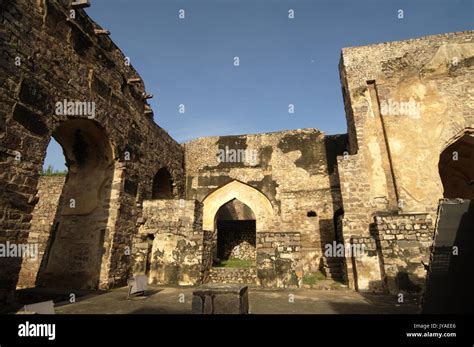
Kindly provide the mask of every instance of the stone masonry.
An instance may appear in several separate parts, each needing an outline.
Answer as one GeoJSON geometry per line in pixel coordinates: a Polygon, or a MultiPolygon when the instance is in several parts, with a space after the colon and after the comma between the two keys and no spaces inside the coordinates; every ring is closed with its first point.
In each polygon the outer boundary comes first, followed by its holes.
{"type": "Polygon", "coordinates": [[[387,290],[392,293],[398,293],[402,291],[409,292],[420,292],[424,285],[426,271],[423,265],[429,264],[431,248],[433,242],[434,230],[434,223],[429,214],[414,214],[403,215],[376,216],[372,231],[377,241],[380,254],[382,279],[387,290]]]}
{"type": "MultiPolygon", "coordinates": [[[[32,212],[37,202],[38,181],[47,146],[53,135],[65,149],[70,172],[76,173],[68,179],[65,187],[72,195],[68,200],[75,199],[79,213],[75,218],[65,217],[65,223],[60,222],[59,234],[66,236],[68,231],[61,226],[68,226],[68,230],[77,229],[74,234],[79,238],[93,205],[102,207],[95,210],[96,230],[91,233],[102,237],[94,241],[94,245],[85,245],[73,240],[62,251],[77,253],[77,260],[84,259],[81,255],[99,257],[98,264],[79,287],[98,286],[104,288],[125,283],[131,262],[126,254],[135,233],[140,200],[151,195],[152,180],[157,170],[165,165],[172,176],[180,194],[184,193],[183,149],[168,134],[153,122],[147,109],[144,84],[133,66],[124,64],[125,56],[107,36],[96,34],[98,27],[82,9],[75,9],[75,18],[70,18],[70,1],[45,1],[23,0],[0,3],[1,40],[0,89],[0,243],[8,241],[22,244],[28,241],[29,233],[39,232],[31,229],[32,212]],[[55,104],[63,100],[95,102],[95,119],[79,115],[55,114],[55,104]],[[103,191],[96,194],[102,201],[88,197],[87,193],[98,189],[103,191]],[[86,183],[82,177],[89,177],[90,190],[77,190],[86,183]],[[75,144],[82,143],[83,153],[73,152],[75,144]],[[103,150],[104,156],[98,159],[92,148],[103,150]],[[94,166],[103,171],[94,173],[94,166]]],[[[17,258],[0,258],[0,301],[11,299],[12,290],[17,286],[22,260],[17,258]]],[[[76,262],[77,276],[86,276],[84,267],[76,262]]],[[[56,275],[76,279],[70,268],[68,273],[56,275]]],[[[61,215],[70,216],[70,211],[65,210],[61,215]]]]}
{"type": "Polygon", "coordinates": [[[29,233],[29,242],[37,243],[39,253],[37,259],[23,259],[22,266],[18,283],[20,284],[18,287],[30,288],[35,286],[38,272],[45,255],[53,226],[57,212],[66,177],[64,176],[40,176],[38,183],[38,196],[40,197],[33,212],[31,223],[31,230],[35,230],[29,233]]]}
{"type": "MultiPolygon", "coordinates": [[[[38,258],[0,257],[0,304],[13,301],[16,288],[55,287],[74,289],[105,289],[122,285],[134,274],[147,274],[150,284],[199,285],[211,282],[245,283],[266,287],[293,288],[301,286],[303,277],[319,272],[345,283],[359,291],[422,292],[441,198],[471,198],[474,179],[474,31],[467,31],[343,49],[339,66],[348,134],[328,135],[317,129],[299,129],[270,133],[204,137],[180,145],[153,121],[153,111],[148,103],[144,81],[104,30],[68,0],[14,0],[0,3],[0,203],[0,245],[38,245],[38,258]],[[213,268],[219,220],[252,225],[243,235],[228,238],[250,244],[255,252],[255,266],[247,269],[213,268]],[[39,177],[51,137],[62,146],[68,169],[67,177],[39,177]],[[346,254],[346,246],[362,248],[361,254],[346,254]],[[229,207],[224,218],[221,214],[223,205],[229,207]],[[344,253],[335,252],[342,245],[344,253]]],[[[235,244],[228,251],[235,256],[235,244]]]]}
{"type": "MultiPolygon", "coordinates": [[[[343,48],[340,62],[340,73],[348,127],[349,143],[349,155],[338,157],[338,168],[344,212],[342,233],[345,243],[355,236],[370,237],[370,229],[374,216],[384,212],[393,215],[410,215],[419,218],[419,213],[427,213],[430,220],[436,220],[439,198],[453,197],[442,183],[440,160],[443,151],[461,138],[472,138],[474,121],[473,77],[474,45],[472,31],[423,37],[405,41],[384,43],[360,47],[343,48]]],[[[347,261],[349,285],[370,291],[369,285],[379,287],[382,283],[379,265],[385,259],[378,259],[380,252],[362,268],[352,269],[352,261],[347,261]],[[355,284],[354,273],[359,284],[355,284]]],[[[468,145],[461,156],[468,158],[472,152],[472,145],[468,145]]],[[[454,172],[446,172],[444,177],[459,176],[454,172]]],[[[464,166],[462,175],[472,171],[464,166]]],[[[416,276],[425,277],[418,269],[416,276]]],[[[453,158],[453,153],[447,153],[448,158],[453,158]]],[[[467,183],[473,177],[465,177],[467,183]]]]}

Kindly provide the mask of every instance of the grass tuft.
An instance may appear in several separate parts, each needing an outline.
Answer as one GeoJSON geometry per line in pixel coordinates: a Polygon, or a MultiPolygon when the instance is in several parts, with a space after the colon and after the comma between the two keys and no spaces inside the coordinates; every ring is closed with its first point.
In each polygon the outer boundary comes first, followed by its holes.
{"type": "Polygon", "coordinates": [[[316,284],[317,282],[322,280],[326,280],[327,278],[323,273],[319,272],[312,272],[308,273],[305,273],[303,277],[303,284],[312,285],[316,284]]]}

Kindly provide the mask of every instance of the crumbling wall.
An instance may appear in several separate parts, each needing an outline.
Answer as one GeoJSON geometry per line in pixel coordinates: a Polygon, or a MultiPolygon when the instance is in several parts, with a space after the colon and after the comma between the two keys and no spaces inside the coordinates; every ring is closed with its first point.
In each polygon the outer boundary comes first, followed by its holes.
{"type": "Polygon", "coordinates": [[[202,283],[203,279],[207,277],[209,269],[208,256],[209,251],[204,247],[209,247],[208,237],[202,229],[202,204],[193,200],[165,200],[145,200],[143,204],[143,213],[139,232],[134,238],[134,244],[132,254],[134,259],[133,274],[146,273],[148,268],[149,283],[158,284],[193,285],[202,283]],[[152,239],[151,245],[146,241],[152,239]]]}
{"type": "Polygon", "coordinates": [[[373,226],[373,232],[377,242],[377,247],[380,254],[381,252],[381,271],[385,289],[391,293],[396,294],[404,292],[420,293],[424,287],[425,283],[426,273],[425,265],[429,264],[431,248],[433,240],[434,230],[434,222],[431,218],[430,214],[410,214],[406,215],[387,215],[376,216],[373,226]]]}
{"type": "Polygon", "coordinates": [[[32,244],[37,244],[39,254],[34,259],[28,258],[23,259],[19,278],[17,288],[30,288],[35,287],[38,272],[50,239],[52,230],[56,216],[58,207],[60,204],[60,200],[66,176],[41,176],[38,181],[38,191],[37,195],[39,200],[34,209],[32,215],[31,224],[28,242],[32,244]]]}
{"type": "MultiPolygon", "coordinates": [[[[466,31],[418,38],[410,40],[343,49],[340,65],[340,72],[349,130],[350,155],[338,157],[338,162],[344,213],[343,228],[344,240],[348,243],[352,236],[370,237],[370,227],[374,214],[384,211],[390,213],[428,213],[431,219],[435,219],[439,199],[443,197],[443,189],[438,170],[438,164],[441,152],[457,137],[466,131],[472,131],[474,123],[473,103],[474,67],[474,31],[466,31]]],[[[366,284],[381,281],[374,267],[370,270],[354,269],[348,274],[352,286],[363,290],[369,288],[364,285],[355,286],[353,277],[355,272],[360,282],[366,284]]],[[[378,261],[373,261],[373,267],[377,266],[378,261]]]]}
{"type": "MultiPolygon", "coordinates": [[[[180,196],[184,195],[183,150],[170,136],[153,122],[151,110],[146,102],[144,85],[137,72],[127,61],[125,56],[96,23],[92,21],[82,9],[74,9],[73,19],[69,0],[53,1],[18,0],[0,3],[0,20],[4,27],[1,32],[0,97],[0,222],[0,242],[27,243],[32,212],[37,200],[38,173],[43,163],[47,146],[54,131],[63,124],[75,119],[88,119],[104,130],[113,149],[114,170],[110,197],[99,203],[108,209],[99,286],[104,288],[125,282],[130,265],[130,258],[126,252],[137,229],[136,220],[139,213],[141,200],[151,195],[153,177],[159,168],[165,166],[171,174],[180,196]],[[95,105],[95,114],[58,114],[56,105],[64,100],[72,102],[89,102],[95,105]]],[[[8,291],[0,293],[0,301],[17,285],[22,259],[2,258],[0,262],[0,287],[8,291]]]]}
{"type": "MultiPolygon", "coordinates": [[[[335,241],[334,214],[341,206],[339,182],[337,171],[336,157],[343,154],[346,149],[346,136],[342,135],[326,136],[316,128],[250,135],[211,137],[196,139],[185,144],[187,192],[187,198],[206,202],[205,198],[234,181],[241,182],[254,188],[260,192],[271,202],[273,213],[268,213],[256,217],[257,232],[277,232],[294,231],[300,233],[299,260],[302,271],[313,272],[319,271],[326,263],[323,258],[324,245],[335,241]],[[244,152],[245,157],[238,156],[244,152]]],[[[213,228],[208,225],[205,220],[205,228],[213,228]]]]}
{"type": "Polygon", "coordinates": [[[303,275],[303,267],[300,261],[301,253],[301,246],[300,233],[296,232],[277,232],[273,233],[265,232],[257,234],[257,284],[263,287],[292,288],[300,287],[303,275]]]}

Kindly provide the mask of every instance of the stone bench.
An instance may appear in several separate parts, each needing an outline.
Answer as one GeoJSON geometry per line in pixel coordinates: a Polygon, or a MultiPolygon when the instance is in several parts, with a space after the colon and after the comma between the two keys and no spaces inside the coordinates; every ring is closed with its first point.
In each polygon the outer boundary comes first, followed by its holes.
{"type": "Polygon", "coordinates": [[[199,287],[193,291],[192,309],[192,313],[197,314],[248,314],[249,309],[248,294],[248,286],[229,284],[207,284],[199,287]]]}

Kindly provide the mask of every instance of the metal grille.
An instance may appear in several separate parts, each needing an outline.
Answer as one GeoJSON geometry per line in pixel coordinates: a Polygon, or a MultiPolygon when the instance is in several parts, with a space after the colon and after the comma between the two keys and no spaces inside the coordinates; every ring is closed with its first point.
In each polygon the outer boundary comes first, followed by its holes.
{"type": "Polygon", "coordinates": [[[452,247],[435,247],[432,258],[430,271],[432,275],[443,275],[448,273],[450,263],[452,254],[452,247]]]}

